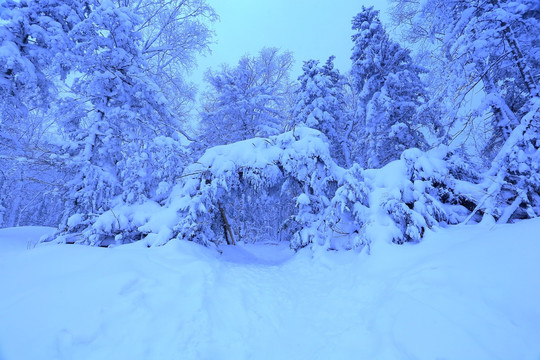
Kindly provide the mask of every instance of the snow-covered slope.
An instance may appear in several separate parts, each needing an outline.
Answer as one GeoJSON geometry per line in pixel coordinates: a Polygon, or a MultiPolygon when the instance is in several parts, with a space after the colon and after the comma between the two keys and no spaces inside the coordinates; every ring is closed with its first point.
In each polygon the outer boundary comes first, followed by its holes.
{"type": "Polygon", "coordinates": [[[35,359],[379,359],[539,359],[540,352],[540,218],[509,225],[481,225],[453,227],[429,234],[421,244],[399,246],[379,242],[373,244],[370,255],[347,252],[311,252],[308,248],[295,254],[282,245],[244,245],[222,248],[223,253],[191,243],[174,240],[161,247],[145,248],[141,242],[109,249],[72,245],[47,245],[27,250],[27,245],[49,230],[28,228],[0,230],[0,360],[35,359]]]}

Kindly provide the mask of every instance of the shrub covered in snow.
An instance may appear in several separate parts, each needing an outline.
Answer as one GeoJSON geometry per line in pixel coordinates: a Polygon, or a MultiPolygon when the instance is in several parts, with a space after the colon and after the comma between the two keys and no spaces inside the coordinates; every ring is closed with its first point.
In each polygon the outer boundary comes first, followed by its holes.
{"type": "Polygon", "coordinates": [[[468,213],[463,204],[465,199],[472,202],[477,191],[473,184],[456,178],[452,175],[453,163],[449,161],[450,153],[444,149],[423,152],[417,149],[409,149],[402,154],[401,159],[392,162],[380,169],[363,170],[357,164],[348,170],[342,178],[329,207],[325,211],[325,226],[332,232],[325,247],[332,248],[362,248],[377,240],[391,241],[398,244],[420,241],[426,229],[435,227],[441,224],[456,223],[463,219],[468,213]],[[470,192],[456,195],[453,190],[460,187],[470,192]]]}
{"type": "MultiPolygon", "coordinates": [[[[163,136],[158,136],[142,146],[138,144],[126,145],[127,149],[117,164],[119,170],[115,178],[109,177],[114,187],[105,187],[105,181],[95,182],[96,191],[84,192],[87,197],[83,199],[94,207],[91,213],[78,212],[66,218],[59,231],[55,236],[60,242],[73,242],[94,245],[107,245],[113,243],[122,243],[140,240],[142,235],[138,227],[144,225],[151,215],[161,208],[157,202],[165,200],[170,196],[172,189],[186,162],[182,147],[178,140],[163,136]],[[107,202],[108,206],[96,206],[95,196],[100,196],[107,202]],[[123,191],[114,191],[120,187],[123,191]]],[[[87,173],[82,180],[86,181],[93,178],[87,173]]],[[[82,198],[78,198],[79,204],[82,198]]]]}

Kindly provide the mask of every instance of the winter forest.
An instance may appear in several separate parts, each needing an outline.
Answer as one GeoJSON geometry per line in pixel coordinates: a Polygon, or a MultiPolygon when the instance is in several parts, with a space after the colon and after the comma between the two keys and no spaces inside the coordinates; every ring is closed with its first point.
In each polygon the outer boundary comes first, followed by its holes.
{"type": "Polygon", "coordinates": [[[421,241],[425,229],[448,224],[485,221],[512,222],[540,215],[539,97],[536,85],[540,76],[539,4],[534,1],[426,1],[395,1],[392,15],[404,38],[400,41],[390,38],[375,9],[365,8],[352,18],[351,70],[342,73],[333,66],[333,58],[304,61],[303,73],[297,80],[289,77],[293,54],[269,47],[206,74],[207,90],[202,96],[199,111],[193,111],[194,87],[184,80],[198,53],[207,50],[212,36],[211,25],[218,15],[203,1],[6,1],[2,3],[1,52],[2,73],[0,226],[42,225],[58,227],[58,232],[48,240],[96,245],[122,244],[142,240],[156,246],[176,237],[204,244],[277,239],[290,242],[291,247],[320,246],[329,249],[362,249],[380,237],[398,243],[421,241]]]}
{"type": "MultiPolygon", "coordinates": [[[[177,245],[226,255],[230,245],[258,245],[261,253],[275,251],[276,243],[310,257],[338,253],[365,261],[380,252],[415,254],[427,235],[461,226],[511,229],[527,226],[526,234],[538,241],[539,227],[540,199],[540,2],[533,0],[394,0],[389,3],[389,22],[383,22],[377,7],[361,6],[351,17],[350,68],[338,69],[332,54],[322,59],[296,59],[292,51],[270,47],[206,71],[201,85],[189,79],[200,57],[211,51],[219,15],[206,0],[0,0],[0,228],[54,227],[31,245],[40,251],[80,251],[70,249],[103,247],[101,255],[137,244],[149,252],[177,245]],[[303,64],[300,77],[291,74],[295,61],[303,64]]],[[[187,358],[229,358],[197,354],[187,358]]],[[[365,358],[405,358],[389,354],[365,358]]],[[[531,312],[540,320],[538,304],[531,312]]],[[[155,355],[135,358],[168,358],[155,355]]],[[[528,333],[540,335],[538,327],[528,333]]]]}

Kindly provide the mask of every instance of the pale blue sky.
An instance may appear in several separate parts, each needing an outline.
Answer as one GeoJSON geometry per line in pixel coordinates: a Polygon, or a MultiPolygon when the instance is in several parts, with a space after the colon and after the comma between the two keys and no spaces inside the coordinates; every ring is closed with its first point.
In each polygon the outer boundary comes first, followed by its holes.
{"type": "Polygon", "coordinates": [[[263,47],[276,47],[293,52],[296,61],[292,76],[295,78],[300,74],[303,61],[313,58],[324,62],[331,54],[336,56],[335,64],[343,73],[350,68],[351,38],[351,19],[361,10],[362,5],[373,6],[380,11],[384,22],[387,16],[384,12],[388,6],[387,0],[222,0],[208,0],[220,17],[220,21],[215,24],[216,43],[212,45],[212,54],[198,59],[199,67],[194,77],[199,77],[209,67],[216,68],[222,63],[236,64],[239,58],[245,54],[255,54],[263,47]]]}

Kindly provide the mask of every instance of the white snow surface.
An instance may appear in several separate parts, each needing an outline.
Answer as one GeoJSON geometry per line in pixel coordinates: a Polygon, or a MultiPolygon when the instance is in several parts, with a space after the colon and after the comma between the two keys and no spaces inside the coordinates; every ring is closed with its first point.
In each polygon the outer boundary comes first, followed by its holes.
{"type": "Polygon", "coordinates": [[[353,252],[315,252],[305,249],[295,254],[285,245],[244,244],[221,247],[222,253],[190,242],[173,240],[160,247],[146,248],[143,242],[108,249],[75,245],[48,244],[31,247],[40,236],[52,232],[46,228],[0,229],[0,360],[34,359],[378,359],[539,359],[540,352],[540,218],[514,224],[455,226],[429,233],[420,244],[399,246],[381,242],[373,243],[371,254],[353,252]]]}

